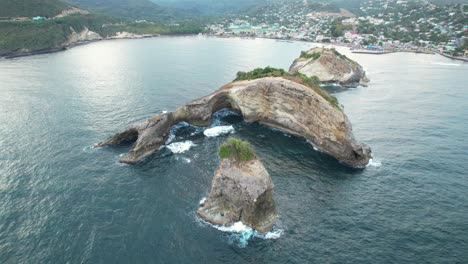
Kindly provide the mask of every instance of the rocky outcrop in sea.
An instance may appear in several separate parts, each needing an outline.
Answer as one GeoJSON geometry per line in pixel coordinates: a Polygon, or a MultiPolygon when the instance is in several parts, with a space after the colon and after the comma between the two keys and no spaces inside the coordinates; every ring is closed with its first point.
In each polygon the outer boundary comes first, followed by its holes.
{"type": "Polygon", "coordinates": [[[337,83],[344,86],[354,86],[361,85],[366,86],[369,81],[361,65],[336,51],[335,49],[329,49],[317,47],[306,52],[302,52],[300,57],[296,59],[290,67],[289,71],[292,73],[298,72],[310,77],[316,76],[321,83],[337,83]]]}
{"type": "Polygon", "coordinates": [[[221,146],[220,155],[220,161],[218,166],[215,171],[209,196],[200,206],[197,213],[202,219],[216,225],[230,226],[240,221],[244,224],[261,233],[267,232],[272,228],[276,221],[277,217],[276,209],[273,197],[274,187],[272,180],[270,176],[260,160],[253,154],[249,157],[243,159],[232,153],[225,154],[221,153],[222,148],[231,148],[231,151],[242,151],[241,149],[237,150],[236,147],[242,148],[248,151],[252,151],[248,143],[231,137],[228,141],[221,146]]]}
{"type": "Polygon", "coordinates": [[[220,88],[208,96],[195,100],[179,108],[175,111],[156,115],[141,123],[134,125],[123,131],[98,144],[97,148],[131,141],[135,142],[129,152],[119,160],[124,163],[135,163],[156,152],[164,145],[168,137],[172,126],[184,121],[190,124],[200,126],[207,126],[211,124],[213,112],[226,108],[241,114],[246,122],[257,122],[266,126],[306,139],[312,146],[345,164],[354,167],[363,167],[368,164],[372,152],[369,147],[356,141],[352,132],[352,127],[347,117],[338,104],[323,95],[323,91],[305,85],[299,82],[281,77],[267,77],[258,79],[233,82],[220,88]]]}

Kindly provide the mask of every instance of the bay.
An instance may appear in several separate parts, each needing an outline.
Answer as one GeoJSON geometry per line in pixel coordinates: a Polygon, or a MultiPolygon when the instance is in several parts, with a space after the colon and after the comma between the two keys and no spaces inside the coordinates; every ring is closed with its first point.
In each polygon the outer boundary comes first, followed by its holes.
{"type": "Polygon", "coordinates": [[[277,239],[252,238],[246,240],[237,234],[222,232],[198,220],[195,214],[199,200],[208,194],[213,173],[218,161],[216,149],[229,136],[204,137],[202,128],[184,127],[176,134],[173,142],[193,141],[189,150],[174,154],[166,150],[134,166],[118,164],[119,155],[126,152],[129,146],[93,149],[92,145],[134,123],[164,111],[170,111],[191,100],[205,95],[235,78],[236,72],[269,66],[287,69],[299,52],[312,47],[311,43],[254,39],[228,39],[193,37],[162,37],[150,39],[103,41],[73,48],[68,51],[0,61],[0,263],[431,263],[462,263],[468,259],[468,164],[468,142],[465,138],[468,127],[468,64],[435,55],[400,53],[375,56],[351,53],[345,48],[337,49],[364,66],[372,83],[367,86],[335,93],[351,121],[357,139],[371,146],[375,159],[365,170],[349,169],[328,156],[315,151],[304,141],[256,124],[246,124],[237,116],[219,114],[212,125],[233,125],[235,136],[251,141],[275,182],[279,219],[276,229],[281,235],[277,239]]]}

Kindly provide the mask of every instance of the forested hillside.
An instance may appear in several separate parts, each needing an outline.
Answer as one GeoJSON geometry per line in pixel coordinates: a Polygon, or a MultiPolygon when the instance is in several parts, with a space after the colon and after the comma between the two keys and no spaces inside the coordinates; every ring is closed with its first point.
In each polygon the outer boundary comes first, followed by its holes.
{"type": "Polygon", "coordinates": [[[70,6],[70,4],[62,1],[56,0],[0,0],[0,17],[30,17],[37,16],[52,17],[62,12],[62,11],[70,6]]]}
{"type": "Polygon", "coordinates": [[[168,8],[160,6],[148,0],[70,0],[68,1],[79,6],[97,13],[100,13],[117,17],[132,19],[143,19],[153,21],[174,21],[187,19],[193,14],[172,8],[168,8]]]}

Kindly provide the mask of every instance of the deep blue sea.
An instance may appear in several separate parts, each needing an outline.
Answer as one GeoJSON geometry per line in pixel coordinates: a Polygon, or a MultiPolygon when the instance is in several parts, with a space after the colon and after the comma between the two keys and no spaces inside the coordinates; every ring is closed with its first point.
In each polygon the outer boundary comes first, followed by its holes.
{"type": "Polygon", "coordinates": [[[312,43],[243,39],[225,39],[194,37],[162,37],[150,39],[103,41],[81,46],[63,52],[0,61],[0,263],[318,263],[468,263],[468,68],[468,64],[435,55],[404,53],[381,55],[352,54],[344,48],[337,48],[362,64],[371,80],[369,87],[361,87],[335,93],[353,125],[355,137],[373,147],[373,163],[362,171],[345,167],[332,158],[316,151],[303,140],[254,124],[246,124],[236,115],[218,114],[212,126],[233,126],[233,135],[251,142],[273,179],[279,219],[274,231],[267,238],[246,233],[223,232],[199,220],[195,213],[200,200],[209,193],[213,172],[218,163],[217,148],[229,135],[206,137],[202,132],[207,128],[181,127],[174,135],[173,143],[189,141],[191,148],[181,153],[172,153],[168,148],[137,165],[121,165],[117,160],[130,146],[123,146],[93,149],[92,145],[133,124],[163,111],[170,111],[191,100],[206,95],[234,78],[236,72],[270,65],[287,69],[299,52],[312,47],[312,43]]]}

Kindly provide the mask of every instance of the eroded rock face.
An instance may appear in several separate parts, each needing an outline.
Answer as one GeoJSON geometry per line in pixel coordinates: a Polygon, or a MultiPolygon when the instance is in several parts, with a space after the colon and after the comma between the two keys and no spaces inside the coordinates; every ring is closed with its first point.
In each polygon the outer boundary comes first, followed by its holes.
{"type": "Polygon", "coordinates": [[[138,34],[129,32],[121,31],[123,32],[118,32],[114,35],[107,38],[108,39],[132,39],[147,38],[152,37],[159,36],[159,34],[138,34]]]}
{"type": "Polygon", "coordinates": [[[197,212],[200,217],[209,222],[218,225],[230,226],[239,221],[262,233],[268,231],[272,228],[276,221],[277,216],[275,204],[273,198],[274,186],[270,176],[260,161],[257,159],[239,163],[227,158],[221,160],[219,165],[216,170],[212,182],[212,186],[210,194],[206,201],[200,207],[197,212]]]}
{"type": "Polygon", "coordinates": [[[354,86],[360,84],[366,86],[369,81],[362,67],[356,62],[337,52],[336,50],[332,49],[318,48],[318,47],[305,52],[310,55],[315,54],[320,57],[308,58],[301,57],[296,59],[290,67],[289,71],[292,73],[299,72],[304,74],[309,77],[316,76],[320,82],[329,83],[338,83],[347,86],[354,86]]]}
{"type": "Polygon", "coordinates": [[[208,96],[192,101],[173,112],[157,115],[141,123],[137,124],[97,145],[99,147],[122,143],[128,141],[136,141],[127,155],[123,156],[120,161],[126,163],[135,163],[154,153],[166,142],[171,126],[183,121],[199,126],[208,126],[211,122],[212,114],[220,109],[228,108],[241,114],[246,122],[258,122],[265,125],[305,139],[316,148],[334,157],[343,163],[353,167],[362,167],[368,164],[371,154],[370,148],[364,144],[358,143],[354,138],[351,125],[343,111],[334,106],[309,87],[280,77],[274,78],[270,77],[255,80],[234,82],[224,86],[208,96]]]}
{"type": "Polygon", "coordinates": [[[62,44],[63,48],[74,44],[85,42],[98,40],[102,40],[103,38],[97,33],[89,30],[88,28],[84,27],[83,31],[77,32],[72,28],[70,28],[72,32],[69,36],[67,41],[62,44]]]}
{"type": "Polygon", "coordinates": [[[90,12],[86,10],[80,9],[79,8],[70,6],[71,7],[69,7],[61,12],[61,13],[55,16],[54,18],[60,18],[75,14],[80,14],[85,15],[90,14],[90,12]]]}

